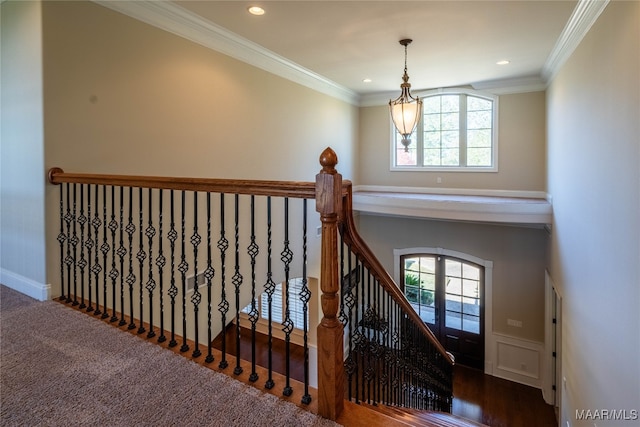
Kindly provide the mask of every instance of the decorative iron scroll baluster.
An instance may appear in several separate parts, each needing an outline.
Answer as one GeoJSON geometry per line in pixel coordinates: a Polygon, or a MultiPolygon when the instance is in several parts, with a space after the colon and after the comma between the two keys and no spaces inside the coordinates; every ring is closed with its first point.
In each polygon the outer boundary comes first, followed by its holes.
{"type": "Polygon", "coordinates": [[[198,233],[198,216],[197,218],[198,207],[197,203],[198,197],[198,192],[193,192],[194,204],[194,225],[193,234],[190,240],[193,246],[194,266],[194,287],[191,301],[193,305],[194,315],[194,350],[191,356],[195,358],[200,356],[201,352],[199,348],[199,318],[198,314],[199,310],[199,305],[201,301],[201,295],[198,288],[198,270],[197,266],[198,252],[198,247],[201,242],[201,237],[198,233]]]}
{"type": "Polygon", "coordinates": [[[240,365],[241,354],[240,353],[241,348],[240,343],[241,339],[240,322],[240,287],[243,282],[243,277],[240,273],[239,256],[239,195],[235,194],[234,220],[235,242],[235,261],[234,265],[235,271],[232,280],[235,290],[235,304],[236,312],[235,316],[236,332],[236,366],[234,369],[234,374],[238,375],[244,371],[240,365]]]}
{"type": "Polygon", "coordinates": [[[67,293],[66,297],[65,302],[69,303],[72,302],[71,293],[71,266],[73,263],[73,258],[71,254],[71,221],[73,220],[73,216],[71,212],[70,203],[71,194],[70,189],[70,185],[68,182],[66,185],[66,195],[67,193],[66,202],[66,213],[64,219],[66,226],[66,239],[67,243],[66,248],[66,256],[64,260],[65,264],[67,268],[67,293]]]}
{"type": "Polygon", "coordinates": [[[178,289],[175,283],[175,242],[178,235],[175,228],[174,207],[174,190],[170,190],[170,230],[167,236],[170,242],[171,275],[170,283],[170,287],[168,292],[171,299],[171,317],[170,321],[171,325],[171,338],[169,343],[169,347],[174,347],[178,344],[175,338],[175,299],[178,293],[178,289]]]}
{"type": "Polygon", "coordinates": [[[207,281],[207,301],[208,335],[208,353],[205,359],[205,363],[211,363],[214,359],[212,352],[212,309],[211,305],[212,299],[212,280],[215,274],[215,271],[212,266],[211,228],[211,193],[207,192],[206,201],[207,199],[207,267],[205,271],[205,277],[207,281]]]}
{"type": "Polygon", "coordinates": [[[146,284],[146,288],[148,292],[149,302],[149,331],[147,334],[147,338],[152,338],[156,335],[155,333],[153,319],[153,296],[156,285],[153,274],[153,252],[152,248],[153,244],[153,239],[156,234],[156,231],[152,219],[152,189],[148,188],[148,225],[145,231],[145,234],[148,239],[149,248],[148,261],[149,259],[148,268],[148,279],[146,284]]]}
{"type": "Polygon", "coordinates": [[[109,223],[107,221],[107,187],[102,185],[103,197],[103,219],[102,223],[103,229],[103,243],[100,249],[103,255],[103,264],[104,268],[103,279],[103,307],[101,319],[105,319],[109,317],[107,305],[108,292],[107,281],[107,266],[108,254],[110,250],[110,246],[107,239],[109,223]]]}
{"type": "Polygon", "coordinates": [[[250,244],[248,247],[248,254],[250,255],[251,263],[251,309],[249,313],[249,318],[251,325],[251,355],[252,371],[249,377],[249,381],[254,382],[258,380],[258,375],[256,371],[256,326],[259,316],[256,305],[256,274],[255,272],[256,258],[259,252],[259,248],[256,243],[255,228],[255,196],[251,194],[250,203],[250,227],[251,231],[250,240],[250,244]]]}
{"type": "MultiPolygon", "coordinates": [[[[359,324],[359,319],[360,283],[357,283],[355,287],[354,307],[355,311],[354,320],[354,339],[352,353],[354,357],[355,370],[354,380],[355,378],[354,390],[356,403],[360,404],[360,394],[359,387],[361,371],[360,356],[362,341],[362,335],[359,324]]],[[[359,259],[357,257],[355,268],[360,269],[359,259]]]]}
{"type": "Polygon", "coordinates": [[[220,237],[217,243],[217,246],[220,251],[221,267],[221,300],[218,306],[218,309],[221,315],[222,335],[221,351],[222,353],[221,360],[219,364],[219,369],[224,369],[228,366],[228,362],[226,360],[226,333],[227,327],[226,318],[226,314],[229,308],[229,304],[226,298],[226,272],[225,261],[226,251],[229,245],[225,235],[225,194],[220,192],[220,215],[221,219],[220,226],[220,237]]]}
{"type": "Polygon", "coordinates": [[[143,321],[144,317],[143,312],[143,301],[144,293],[143,288],[144,266],[144,262],[146,258],[146,254],[144,250],[144,240],[143,236],[144,231],[143,210],[143,192],[142,188],[138,188],[139,210],[139,249],[136,256],[139,263],[139,317],[140,325],[136,333],[141,334],[146,332],[143,321]]]}
{"type": "Polygon", "coordinates": [[[265,291],[267,295],[268,315],[268,378],[265,384],[265,388],[269,389],[273,388],[275,384],[272,377],[273,367],[273,341],[272,318],[272,307],[273,295],[276,289],[276,285],[272,278],[272,221],[271,223],[272,213],[271,196],[267,196],[267,280],[264,286],[265,291]]]}
{"type": "Polygon", "coordinates": [[[181,261],[178,267],[181,274],[181,287],[182,309],[182,345],[180,349],[181,353],[190,350],[187,341],[186,306],[186,276],[189,266],[186,261],[185,244],[185,239],[186,235],[185,228],[185,191],[181,191],[181,261]]]}
{"type": "Polygon", "coordinates": [[[102,269],[99,260],[99,250],[98,246],[99,242],[99,230],[102,223],[100,219],[98,211],[99,207],[99,188],[96,184],[94,188],[95,190],[94,198],[95,202],[95,210],[94,217],[92,221],[92,225],[94,228],[94,233],[95,251],[94,264],[92,268],[92,272],[94,273],[95,281],[95,295],[96,299],[95,304],[96,304],[95,311],[92,313],[96,315],[101,315],[99,300],[99,275],[102,269]]]}
{"type": "Polygon", "coordinates": [[[124,231],[124,190],[121,185],[119,188],[120,199],[119,208],[119,246],[117,252],[119,257],[120,265],[119,283],[120,289],[120,307],[121,311],[120,316],[119,326],[123,326],[126,325],[125,314],[125,303],[124,280],[125,276],[124,265],[124,258],[127,253],[124,243],[123,237],[124,231]]]}
{"type": "MultiPolygon", "coordinates": [[[[353,294],[355,286],[352,265],[352,255],[351,250],[347,247],[347,265],[348,271],[346,274],[347,279],[346,283],[347,285],[345,288],[345,282],[343,279],[342,288],[342,292],[344,303],[347,309],[347,314],[349,346],[349,352],[344,365],[348,383],[348,400],[352,399],[354,373],[356,373],[357,366],[354,359],[354,323],[353,310],[355,302],[353,294]]],[[[342,247],[342,257],[344,257],[344,244],[342,247]]],[[[341,277],[345,277],[344,272],[341,277]]]]}
{"type": "Polygon", "coordinates": [[[86,308],[86,312],[92,312],[94,308],[93,309],[92,302],[92,273],[93,269],[92,260],[93,262],[92,254],[92,250],[95,246],[95,242],[92,237],[91,230],[91,186],[89,183],[87,186],[87,219],[88,223],[87,228],[87,239],[85,245],[87,248],[88,270],[88,282],[87,286],[88,294],[88,305],[86,308]]]}
{"type": "Polygon", "coordinates": [[[303,199],[303,227],[302,232],[303,236],[302,285],[299,297],[302,303],[303,317],[303,340],[304,362],[304,394],[301,399],[302,404],[309,404],[311,401],[311,396],[309,393],[309,358],[308,335],[308,305],[311,295],[308,285],[307,270],[307,199],[303,199]]]}
{"type": "Polygon", "coordinates": [[[61,185],[60,188],[59,198],[60,214],[60,231],[57,237],[57,241],[59,242],[60,246],[60,266],[61,288],[61,296],[58,298],[62,301],[66,300],[65,290],[64,285],[65,281],[64,270],[65,263],[64,248],[65,241],[67,240],[67,236],[64,232],[64,186],[61,185]]]}
{"type": "Polygon", "coordinates": [[[166,264],[166,259],[163,250],[163,196],[164,190],[159,188],[158,221],[158,237],[159,251],[156,260],[156,265],[158,269],[159,297],[160,309],[160,334],[158,338],[158,342],[161,343],[166,341],[165,331],[164,326],[165,326],[164,321],[165,316],[164,309],[164,288],[163,290],[164,282],[164,268],[166,264]]]}
{"type": "Polygon", "coordinates": [[[79,308],[82,309],[86,308],[85,299],[85,267],[87,266],[87,262],[85,258],[85,251],[84,228],[88,218],[84,214],[84,184],[80,184],[80,214],[77,221],[80,225],[80,239],[79,241],[81,253],[80,254],[80,259],[78,262],[80,269],[80,282],[81,295],[79,308]]]}
{"type": "MultiPolygon", "coordinates": [[[[116,314],[116,303],[117,299],[116,288],[116,284],[119,273],[116,267],[116,247],[115,234],[117,229],[120,228],[115,218],[115,190],[114,186],[111,186],[111,219],[109,223],[109,228],[111,232],[111,241],[112,257],[111,270],[109,275],[112,281],[112,315],[109,322],[115,322],[119,320],[116,314]]],[[[121,311],[123,308],[121,305],[121,311]]]]}
{"type": "Polygon", "coordinates": [[[285,334],[285,379],[286,383],[282,395],[289,396],[294,392],[290,384],[290,337],[293,330],[293,323],[290,317],[289,300],[290,296],[289,294],[290,264],[293,258],[293,254],[289,246],[289,199],[285,197],[284,200],[284,248],[281,254],[281,260],[284,264],[285,280],[284,284],[285,288],[284,303],[285,308],[284,313],[283,327],[282,329],[285,334]]]}
{"type": "Polygon", "coordinates": [[[128,235],[128,274],[126,279],[129,289],[129,322],[128,329],[132,330],[136,328],[133,311],[134,308],[133,289],[136,279],[133,269],[133,245],[132,241],[136,228],[133,222],[133,188],[129,186],[128,220],[128,223],[125,229],[128,235]]]}
{"type": "Polygon", "coordinates": [[[79,240],[77,236],[77,211],[76,194],[77,184],[73,183],[73,209],[72,213],[73,229],[72,236],[70,240],[73,250],[73,301],[72,305],[77,306],[79,303],[77,297],[77,247],[79,240]]]}

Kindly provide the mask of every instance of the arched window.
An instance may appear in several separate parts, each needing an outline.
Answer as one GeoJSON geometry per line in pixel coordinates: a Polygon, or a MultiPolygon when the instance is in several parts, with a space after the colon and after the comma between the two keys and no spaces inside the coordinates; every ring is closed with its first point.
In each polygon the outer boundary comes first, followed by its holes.
{"type": "Polygon", "coordinates": [[[414,132],[411,136],[412,141],[407,152],[400,142],[402,138],[393,127],[392,144],[392,170],[454,170],[497,171],[497,112],[498,100],[496,96],[465,89],[448,89],[428,92],[422,96],[423,104],[423,114],[414,132]]]}

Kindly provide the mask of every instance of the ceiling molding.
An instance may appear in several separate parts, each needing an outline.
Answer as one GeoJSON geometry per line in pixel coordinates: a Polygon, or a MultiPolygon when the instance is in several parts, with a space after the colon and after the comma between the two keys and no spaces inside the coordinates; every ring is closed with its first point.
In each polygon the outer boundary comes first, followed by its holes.
{"type": "Polygon", "coordinates": [[[360,100],[359,94],[289,60],[255,43],[225,29],[171,2],[165,1],[123,1],[91,0],[95,3],[176,35],[261,69],[304,86],[354,105],[359,105],[360,100]]]}
{"type": "Polygon", "coordinates": [[[542,78],[548,85],[556,74],[578,46],[609,2],[609,0],[579,0],[570,18],[557,41],[544,66],[542,72],[542,78]]]}

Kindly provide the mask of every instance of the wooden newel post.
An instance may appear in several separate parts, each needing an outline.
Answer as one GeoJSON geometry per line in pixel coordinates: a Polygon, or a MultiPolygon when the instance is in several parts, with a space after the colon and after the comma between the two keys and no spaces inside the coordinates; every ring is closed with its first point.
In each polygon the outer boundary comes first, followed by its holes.
{"type": "Polygon", "coordinates": [[[342,188],[342,176],[336,171],[335,167],[338,162],[336,154],[331,148],[326,148],[320,156],[320,163],[323,169],[316,176],[316,209],[320,214],[322,225],[321,258],[321,276],[320,285],[322,293],[321,302],[323,317],[317,329],[318,353],[318,410],[320,415],[331,420],[336,420],[344,407],[343,326],[337,317],[340,302],[339,293],[338,248],[338,217],[342,204],[341,192],[342,188]]]}

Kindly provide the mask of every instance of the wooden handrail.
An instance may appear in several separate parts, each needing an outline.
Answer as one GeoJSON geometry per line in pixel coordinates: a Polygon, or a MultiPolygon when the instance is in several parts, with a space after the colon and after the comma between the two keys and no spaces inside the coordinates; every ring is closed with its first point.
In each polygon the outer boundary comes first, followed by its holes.
{"type": "Polygon", "coordinates": [[[353,218],[352,201],[352,187],[351,183],[344,183],[344,192],[346,195],[343,199],[342,217],[340,219],[342,236],[344,241],[349,245],[354,253],[361,255],[362,261],[365,265],[379,280],[379,282],[383,287],[391,296],[405,314],[410,318],[427,340],[431,343],[450,365],[455,364],[452,355],[448,353],[429,328],[424,323],[424,322],[415,311],[394,281],[368,246],[357,232],[353,218]]]}
{"type": "Polygon", "coordinates": [[[48,175],[49,182],[53,184],[74,183],[121,186],[126,187],[165,189],[237,194],[299,198],[314,199],[316,195],[315,182],[252,180],[214,179],[202,178],[168,177],[148,176],[65,173],[62,169],[55,167],[49,170],[48,175]]]}

